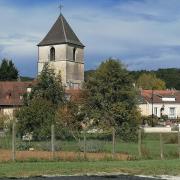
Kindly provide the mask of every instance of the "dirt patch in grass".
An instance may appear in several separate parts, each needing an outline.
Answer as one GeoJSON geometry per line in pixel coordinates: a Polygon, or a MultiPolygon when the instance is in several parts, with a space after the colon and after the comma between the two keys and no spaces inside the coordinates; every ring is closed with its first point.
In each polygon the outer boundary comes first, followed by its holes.
{"type": "MultiPolygon", "coordinates": [[[[85,157],[83,152],[73,152],[61,151],[59,152],[55,152],[55,159],[59,160],[68,161],[86,160],[94,161],[99,160],[112,160],[113,158],[111,153],[86,153],[86,155],[85,157]]],[[[52,160],[53,155],[52,154],[51,152],[47,151],[16,151],[16,160],[28,161],[29,160],[52,160]]],[[[0,162],[4,162],[9,161],[12,159],[12,152],[9,150],[0,150],[0,162]]],[[[120,153],[116,153],[114,156],[114,159],[117,160],[129,160],[131,157],[127,154],[120,153]]]]}

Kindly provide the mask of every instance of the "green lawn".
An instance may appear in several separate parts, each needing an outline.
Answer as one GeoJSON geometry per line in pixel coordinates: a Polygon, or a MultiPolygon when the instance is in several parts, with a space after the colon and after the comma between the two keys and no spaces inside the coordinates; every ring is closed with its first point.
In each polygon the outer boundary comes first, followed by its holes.
{"type": "Polygon", "coordinates": [[[21,162],[13,163],[4,163],[0,164],[0,177],[17,177],[28,176],[51,175],[71,175],[80,174],[80,175],[89,173],[93,174],[106,172],[107,173],[127,173],[139,175],[139,174],[148,175],[154,175],[152,176],[165,174],[168,175],[180,175],[180,161],[178,160],[147,160],[145,161],[109,161],[87,162],[83,161],[79,162],[28,162],[19,163],[21,162]]]}

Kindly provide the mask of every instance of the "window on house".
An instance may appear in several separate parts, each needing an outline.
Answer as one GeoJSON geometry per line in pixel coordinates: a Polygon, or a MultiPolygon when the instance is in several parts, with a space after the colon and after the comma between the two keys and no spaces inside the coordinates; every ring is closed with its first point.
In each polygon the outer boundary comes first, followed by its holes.
{"type": "Polygon", "coordinates": [[[73,48],[73,61],[77,60],[76,59],[76,48],[73,48]]]}
{"type": "Polygon", "coordinates": [[[175,117],[176,116],[175,107],[170,107],[169,110],[169,116],[171,117],[175,117]]]}
{"type": "Polygon", "coordinates": [[[153,114],[157,116],[158,112],[158,108],[156,107],[154,107],[154,111],[153,114]]]}
{"type": "Polygon", "coordinates": [[[55,61],[55,48],[53,46],[50,50],[50,61],[55,61]]]}

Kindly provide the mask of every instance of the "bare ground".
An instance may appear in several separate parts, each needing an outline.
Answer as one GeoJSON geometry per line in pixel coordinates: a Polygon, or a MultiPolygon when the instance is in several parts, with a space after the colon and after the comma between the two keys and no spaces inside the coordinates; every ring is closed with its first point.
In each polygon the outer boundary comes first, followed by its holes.
{"type": "MultiPolygon", "coordinates": [[[[30,160],[34,159],[45,160],[52,160],[52,153],[48,151],[16,151],[16,160],[30,160]]],[[[67,161],[72,161],[84,159],[84,153],[82,152],[72,152],[63,151],[59,152],[55,152],[55,159],[57,159],[67,161]]],[[[86,154],[85,158],[88,160],[111,160],[112,158],[112,154],[110,153],[86,153],[86,154]]],[[[12,152],[9,150],[0,150],[0,162],[10,161],[12,158],[12,152]]],[[[128,154],[116,153],[114,157],[114,159],[119,160],[127,160],[131,157],[128,154]]]]}

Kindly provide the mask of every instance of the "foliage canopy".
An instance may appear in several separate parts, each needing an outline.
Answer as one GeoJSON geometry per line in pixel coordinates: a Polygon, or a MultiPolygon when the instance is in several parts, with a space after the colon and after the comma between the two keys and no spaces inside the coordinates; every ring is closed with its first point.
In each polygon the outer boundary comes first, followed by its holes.
{"type": "Polygon", "coordinates": [[[32,92],[30,93],[26,99],[26,100],[30,100],[34,98],[40,97],[47,100],[48,101],[50,101],[57,107],[64,104],[66,100],[65,96],[64,87],[63,88],[60,72],[56,77],[54,70],[50,68],[48,64],[45,64],[41,73],[37,80],[37,81],[33,88],[32,87],[32,92]]]}
{"type": "Polygon", "coordinates": [[[12,61],[12,60],[3,59],[0,66],[0,81],[10,81],[17,80],[18,78],[18,71],[12,61]]]}
{"type": "Polygon", "coordinates": [[[137,86],[143,89],[154,89],[159,90],[166,89],[166,86],[164,81],[158,78],[157,78],[155,74],[144,74],[146,73],[142,74],[138,79],[137,82],[137,86]]]}
{"type": "Polygon", "coordinates": [[[25,99],[25,106],[18,111],[17,111],[16,115],[18,122],[18,132],[19,130],[21,136],[26,134],[29,133],[33,133],[33,137],[36,139],[40,139],[51,136],[50,135],[50,129],[51,125],[55,123],[55,115],[57,110],[59,106],[62,106],[65,102],[65,95],[63,86],[61,80],[60,74],[56,77],[54,71],[46,64],[43,69],[42,72],[38,78],[36,83],[32,89],[31,93],[30,94],[26,94],[25,99]]]}
{"type": "Polygon", "coordinates": [[[32,133],[34,139],[39,140],[50,137],[51,131],[50,131],[52,123],[54,123],[54,117],[55,115],[54,106],[51,102],[39,97],[40,98],[35,98],[31,100],[28,106],[26,106],[22,107],[20,111],[18,111],[16,115],[18,122],[18,133],[22,136],[30,133],[31,134],[32,133]]]}
{"type": "Polygon", "coordinates": [[[85,88],[88,93],[86,108],[87,110],[87,116],[91,119],[93,119],[95,124],[100,125],[103,127],[110,127],[114,126],[114,127],[118,128],[126,122],[130,126],[136,127],[139,120],[139,113],[136,107],[136,92],[134,87],[133,82],[128,72],[124,66],[117,60],[109,59],[102,63],[99,67],[89,78],[85,84],[85,88]]]}

